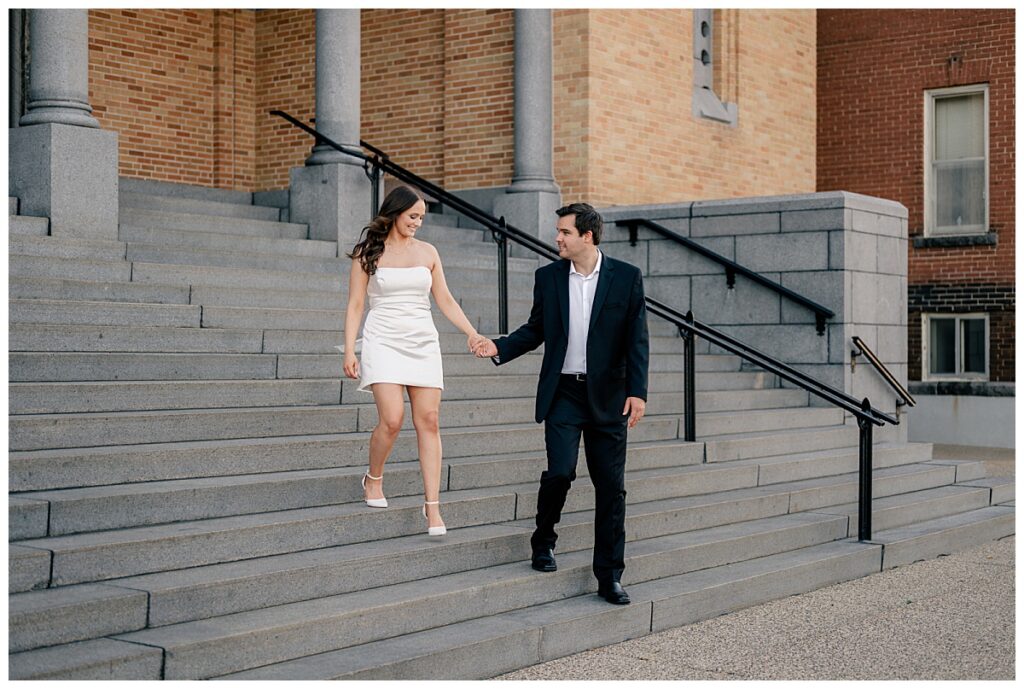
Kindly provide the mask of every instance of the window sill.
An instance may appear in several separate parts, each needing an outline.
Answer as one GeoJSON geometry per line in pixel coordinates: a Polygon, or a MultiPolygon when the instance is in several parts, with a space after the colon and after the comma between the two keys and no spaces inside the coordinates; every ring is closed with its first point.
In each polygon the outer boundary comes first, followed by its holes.
{"type": "Polygon", "coordinates": [[[944,248],[974,246],[997,246],[997,234],[992,232],[982,234],[939,236],[913,236],[913,248],[944,248]]]}

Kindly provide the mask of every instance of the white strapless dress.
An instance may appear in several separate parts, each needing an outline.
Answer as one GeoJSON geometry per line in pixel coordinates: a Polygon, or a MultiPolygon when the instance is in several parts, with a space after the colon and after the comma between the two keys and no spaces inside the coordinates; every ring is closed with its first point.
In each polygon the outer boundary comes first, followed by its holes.
{"type": "Polygon", "coordinates": [[[373,383],[395,383],[410,386],[443,388],[443,375],[438,333],[433,321],[430,309],[431,271],[425,266],[404,267],[378,267],[368,282],[369,311],[363,326],[360,366],[361,378],[358,390],[367,392],[373,383]]]}

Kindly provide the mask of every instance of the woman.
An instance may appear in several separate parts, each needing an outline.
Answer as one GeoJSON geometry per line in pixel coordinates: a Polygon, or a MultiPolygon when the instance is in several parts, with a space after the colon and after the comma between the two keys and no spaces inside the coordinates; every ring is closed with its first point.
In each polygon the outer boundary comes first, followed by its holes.
{"type": "Polygon", "coordinates": [[[438,419],[443,379],[438,334],[430,315],[430,293],[444,315],[467,336],[470,351],[483,341],[448,290],[438,252],[432,245],[414,238],[427,210],[423,200],[415,190],[400,185],[387,195],[376,218],[363,229],[364,236],[349,255],[352,263],[345,329],[344,372],[350,379],[360,378],[359,391],[371,390],[380,418],[370,438],[369,468],[362,480],[366,505],[373,507],[387,507],[382,485],[384,465],[402,426],[404,409],[403,388],[408,392],[416,433],[425,498],[423,512],[431,536],[447,533],[438,508],[442,453],[438,419]],[[355,355],[355,344],[367,294],[370,299],[370,309],[363,326],[361,361],[355,355]]]}

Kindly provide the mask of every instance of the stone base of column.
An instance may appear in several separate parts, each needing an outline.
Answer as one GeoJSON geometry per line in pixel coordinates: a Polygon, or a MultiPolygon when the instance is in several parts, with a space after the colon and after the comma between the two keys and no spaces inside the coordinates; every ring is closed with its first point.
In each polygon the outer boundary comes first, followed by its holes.
{"type": "Polygon", "coordinates": [[[362,167],[346,164],[327,164],[295,168],[290,170],[290,188],[289,211],[290,221],[294,223],[305,223],[309,225],[309,239],[338,241],[338,256],[342,256],[351,251],[362,229],[371,219],[371,185],[362,167]]]}
{"type": "Polygon", "coordinates": [[[21,212],[26,215],[50,217],[50,235],[91,239],[117,240],[118,235],[118,137],[117,132],[60,124],[49,123],[9,129],[9,194],[19,198],[21,212]]]}
{"type": "MultiPolygon", "coordinates": [[[[507,223],[553,246],[555,242],[555,229],[557,218],[555,211],[562,205],[560,193],[542,192],[520,192],[498,196],[494,202],[493,215],[497,217],[504,216],[507,223]]],[[[510,256],[534,258],[537,254],[512,242],[510,256]]]]}

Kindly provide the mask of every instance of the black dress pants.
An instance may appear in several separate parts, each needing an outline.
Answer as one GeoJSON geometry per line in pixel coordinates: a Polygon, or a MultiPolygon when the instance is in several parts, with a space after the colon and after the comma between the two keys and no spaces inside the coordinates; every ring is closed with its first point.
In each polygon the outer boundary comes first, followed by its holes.
{"type": "Polygon", "coordinates": [[[567,376],[561,376],[556,394],[545,423],[545,436],[548,466],[541,476],[537,507],[536,528],[530,541],[534,551],[553,548],[557,539],[554,526],[559,522],[569,488],[574,480],[581,436],[584,442],[587,465],[596,494],[593,572],[600,583],[619,581],[624,568],[624,528],[625,506],[624,474],[626,453],[627,417],[620,423],[609,425],[595,423],[591,418],[587,402],[586,382],[567,376]]]}

